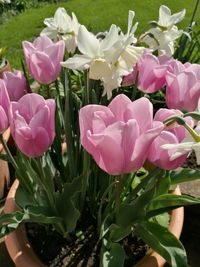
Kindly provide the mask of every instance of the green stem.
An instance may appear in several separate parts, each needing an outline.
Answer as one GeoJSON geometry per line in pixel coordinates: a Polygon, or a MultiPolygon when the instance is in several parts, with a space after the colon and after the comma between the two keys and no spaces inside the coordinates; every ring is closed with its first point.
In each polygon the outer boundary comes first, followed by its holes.
{"type": "Polygon", "coordinates": [[[118,214],[119,210],[119,209],[121,201],[121,195],[123,188],[123,174],[121,174],[121,175],[117,177],[116,186],[116,211],[118,214]]]}
{"type": "Polygon", "coordinates": [[[1,133],[0,137],[0,141],[2,144],[4,148],[4,149],[6,152],[11,163],[16,171],[18,170],[18,167],[16,162],[9,149],[7,145],[7,144],[3,138],[3,136],[1,133]]]}
{"type": "Polygon", "coordinates": [[[43,166],[42,161],[42,157],[39,157],[35,160],[37,160],[38,166],[40,173],[41,180],[41,184],[46,194],[50,205],[53,210],[54,210],[54,211],[56,215],[55,203],[52,190],[53,190],[53,189],[49,187],[49,183],[46,181],[51,177],[46,177],[43,166]]]}

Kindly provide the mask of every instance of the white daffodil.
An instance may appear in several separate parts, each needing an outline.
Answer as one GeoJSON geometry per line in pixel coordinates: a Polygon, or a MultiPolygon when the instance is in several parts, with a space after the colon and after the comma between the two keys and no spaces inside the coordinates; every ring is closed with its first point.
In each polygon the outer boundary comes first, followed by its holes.
{"type": "Polygon", "coordinates": [[[184,16],[185,18],[186,10],[184,9],[178,13],[174,13],[173,15],[171,15],[171,11],[167,6],[163,5],[161,5],[159,11],[159,19],[157,23],[159,27],[167,28],[168,29],[172,27],[176,24],[183,20],[184,16]]]}
{"type": "Polygon", "coordinates": [[[58,8],[55,13],[54,17],[52,18],[45,18],[44,23],[47,27],[39,34],[42,36],[46,35],[54,41],[63,40],[65,41],[66,50],[70,53],[74,53],[77,46],[77,37],[80,24],[79,24],[75,14],[72,11],[72,17],[69,16],[64,8],[58,8]]]}
{"type": "Polygon", "coordinates": [[[137,40],[134,35],[134,33],[137,28],[137,23],[133,25],[134,12],[129,10],[128,26],[127,34],[123,34],[120,28],[115,25],[112,25],[109,30],[104,39],[98,38],[98,35],[96,36],[88,31],[84,26],[80,26],[78,34],[77,43],[78,49],[83,54],[79,55],[75,54],[72,58],[70,58],[66,61],[61,63],[64,67],[77,70],[82,70],[89,69],[89,79],[101,80],[103,82],[104,90],[104,94],[106,93],[109,99],[112,94],[112,90],[120,86],[122,81],[122,77],[132,72],[133,66],[137,61],[144,51],[144,47],[137,47],[133,45],[137,40]]]}
{"type": "Polygon", "coordinates": [[[158,26],[156,27],[151,29],[143,34],[140,38],[140,39],[148,45],[150,49],[154,50],[158,50],[158,53],[161,54],[165,53],[171,56],[174,52],[174,45],[176,40],[184,33],[182,30],[178,30],[177,26],[174,25],[181,21],[184,17],[186,12],[185,9],[179,12],[172,15],[171,14],[171,10],[167,7],[163,5],[162,4],[159,10],[159,21],[154,23],[158,26]]]}
{"type": "Polygon", "coordinates": [[[89,78],[97,80],[100,79],[105,76],[110,74],[111,69],[109,64],[104,57],[103,52],[100,45],[100,40],[96,38],[96,36],[87,30],[85,26],[81,25],[79,29],[78,37],[77,41],[78,43],[78,47],[79,51],[83,54],[79,55],[75,55],[71,58],[64,62],[61,62],[61,65],[67,68],[77,70],[82,70],[89,69],[89,78]]]}
{"type": "Polygon", "coordinates": [[[153,28],[148,31],[144,36],[142,39],[149,47],[150,49],[154,50],[158,50],[159,54],[160,55],[164,53],[165,53],[171,56],[174,52],[174,46],[175,40],[179,38],[183,33],[183,31],[178,29],[176,26],[171,27],[168,31],[164,31],[157,27],[158,28],[153,28]]]}

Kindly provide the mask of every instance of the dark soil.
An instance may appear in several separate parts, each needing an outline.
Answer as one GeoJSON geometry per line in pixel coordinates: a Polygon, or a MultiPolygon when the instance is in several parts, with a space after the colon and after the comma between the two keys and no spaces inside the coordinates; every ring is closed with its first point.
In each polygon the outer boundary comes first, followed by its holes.
{"type": "MultiPolygon", "coordinates": [[[[99,257],[101,247],[101,243],[98,241],[96,232],[95,227],[91,225],[87,227],[84,231],[84,237],[82,233],[78,238],[77,235],[70,235],[71,238],[65,239],[60,235],[56,232],[35,223],[26,223],[27,236],[35,252],[44,264],[50,267],[62,267],[66,266],[71,267],[96,267],[100,266],[99,257]]],[[[125,262],[125,267],[131,267],[144,257],[148,249],[147,245],[140,239],[134,236],[129,236],[122,241],[123,245],[125,251],[127,256],[125,262]]]]}

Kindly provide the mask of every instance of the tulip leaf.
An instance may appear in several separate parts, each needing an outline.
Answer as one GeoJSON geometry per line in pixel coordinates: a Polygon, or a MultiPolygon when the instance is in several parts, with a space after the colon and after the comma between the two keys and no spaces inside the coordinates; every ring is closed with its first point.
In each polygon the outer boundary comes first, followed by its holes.
{"type": "Polygon", "coordinates": [[[62,192],[57,195],[56,204],[56,208],[61,217],[64,218],[67,233],[68,232],[70,232],[74,230],[76,226],[77,220],[78,220],[80,216],[79,205],[79,200],[80,194],[82,187],[82,177],[80,176],[75,178],[74,178],[72,182],[70,183],[66,183],[64,187],[62,192]]]}
{"type": "Polygon", "coordinates": [[[170,177],[169,175],[165,175],[163,176],[158,179],[158,183],[156,187],[155,197],[156,196],[157,196],[168,193],[171,183],[170,177]]]}
{"type": "Polygon", "coordinates": [[[147,217],[152,217],[162,213],[165,212],[172,210],[179,207],[189,205],[200,204],[200,199],[195,198],[193,197],[182,195],[165,194],[157,197],[151,201],[147,208],[148,212],[147,213],[147,217]]]}
{"type": "Polygon", "coordinates": [[[139,223],[136,227],[136,232],[151,248],[157,252],[163,257],[164,257],[169,264],[174,267],[189,267],[187,260],[186,253],[184,248],[180,241],[165,227],[162,226],[157,223],[152,222],[148,221],[144,221],[139,223]]]}
{"type": "Polygon", "coordinates": [[[200,170],[194,170],[187,168],[183,168],[181,169],[180,169],[176,171],[171,171],[170,173],[171,181],[171,185],[179,184],[180,183],[194,180],[198,180],[200,177],[200,170]]]}
{"type": "Polygon", "coordinates": [[[116,243],[112,243],[110,244],[110,248],[109,250],[105,250],[103,254],[102,264],[102,267],[123,267],[124,265],[125,255],[126,255],[124,250],[122,246],[120,244],[116,243]]]}
{"type": "Polygon", "coordinates": [[[142,194],[135,199],[132,203],[128,204],[122,204],[120,207],[118,214],[116,215],[117,223],[120,226],[124,227],[128,227],[132,225],[139,220],[143,219],[146,215],[146,207],[152,199],[154,195],[155,191],[155,185],[154,187],[152,183],[151,188],[150,188],[142,193],[142,194]]]}
{"type": "Polygon", "coordinates": [[[6,214],[1,214],[0,217],[0,237],[2,237],[10,233],[16,229],[17,228],[18,228],[21,223],[25,221],[28,221],[30,218],[29,214],[21,212],[22,211],[17,211],[12,213],[6,214]]]}

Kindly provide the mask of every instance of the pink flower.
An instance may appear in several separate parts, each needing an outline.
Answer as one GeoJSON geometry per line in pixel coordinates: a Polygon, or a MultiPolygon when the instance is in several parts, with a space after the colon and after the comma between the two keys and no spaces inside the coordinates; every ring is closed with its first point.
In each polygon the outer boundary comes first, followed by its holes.
{"type": "Polygon", "coordinates": [[[159,122],[153,123],[153,109],[152,105],[148,99],[143,97],[133,102],[123,94],[122,94],[115,97],[109,105],[108,107],[100,105],[87,105],[80,110],[79,118],[81,137],[81,142],[83,146],[93,157],[99,167],[108,173],[113,175],[117,175],[137,170],[141,167],[146,159],[149,148],[154,139],[156,138],[163,128],[163,124],[159,122]]]}
{"type": "Polygon", "coordinates": [[[55,135],[55,127],[54,123],[55,111],[55,101],[51,99],[46,100],[41,96],[37,94],[33,93],[31,94],[27,94],[21,98],[18,102],[11,102],[10,112],[9,113],[10,117],[10,121],[11,133],[15,142],[19,148],[24,154],[28,156],[33,157],[41,156],[51,145],[54,139],[55,135]]]}
{"type": "Polygon", "coordinates": [[[200,79],[199,74],[200,72],[197,64],[191,64],[187,63],[183,65],[183,64],[175,60],[170,66],[166,74],[166,103],[169,108],[173,108],[183,110],[189,111],[193,111],[197,108],[198,102],[200,95],[200,79]]]}
{"type": "Polygon", "coordinates": [[[25,41],[23,43],[23,47],[27,65],[30,72],[34,79],[43,84],[49,84],[57,79],[58,76],[61,70],[61,66],[60,63],[63,59],[65,47],[64,41],[60,41],[56,43],[54,43],[46,36],[41,36],[43,37],[39,37],[32,43],[25,41]]]}
{"type": "MultiPolygon", "coordinates": [[[[149,153],[148,156],[148,160],[155,165],[159,167],[164,169],[169,170],[175,169],[181,166],[185,161],[187,157],[187,154],[178,158],[174,160],[170,160],[170,158],[176,151],[176,149],[172,150],[167,150],[162,148],[161,146],[165,144],[177,144],[181,142],[186,136],[186,131],[184,127],[177,124],[175,124],[168,127],[167,127],[155,138],[150,147],[149,153]]],[[[154,120],[155,120],[163,122],[168,118],[174,116],[180,116],[184,114],[178,110],[160,109],[155,115],[154,120]]],[[[186,119],[188,124],[192,127],[194,126],[194,121],[189,117],[186,119]]]]}
{"type": "Polygon", "coordinates": [[[132,73],[125,77],[124,78],[123,85],[127,86],[135,83],[136,79],[137,71],[138,73],[138,89],[146,93],[153,93],[159,90],[164,86],[166,82],[165,80],[165,76],[168,66],[169,63],[171,59],[167,56],[165,55],[157,57],[146,51],[139,60],[134,69],[132,73]]]}
{"type": "Polygon", "coordinates": [[[27,93],[27,83],[25,78],[22,72],[20,71],[15,70],[14,72],[4,72],[3,75],[3,79],[5,83],[6,87],[7,90],[11,101],[17,101],[23,96],[26,91],[27,93]]]}
{"type": "Polygon", "coordinates": [[[9,108],[10,102],[9,96],[6,89],[4,81],[0,79],[0,134],[2,134],[9,126],[8,112],[9,108]]]}
{"type": "Polygon", "coordinates": [[[159,90],[164,86],[166,82],[165,80],[165,76],[168,66],[170,59],[169,57],[165,55],[163,56],[157,57],[149,53],[145,53],[140,59],[138,63],[138,69],[139,73],[138,80],[138,89],[146,93],[153,93],[159,90]]]}

